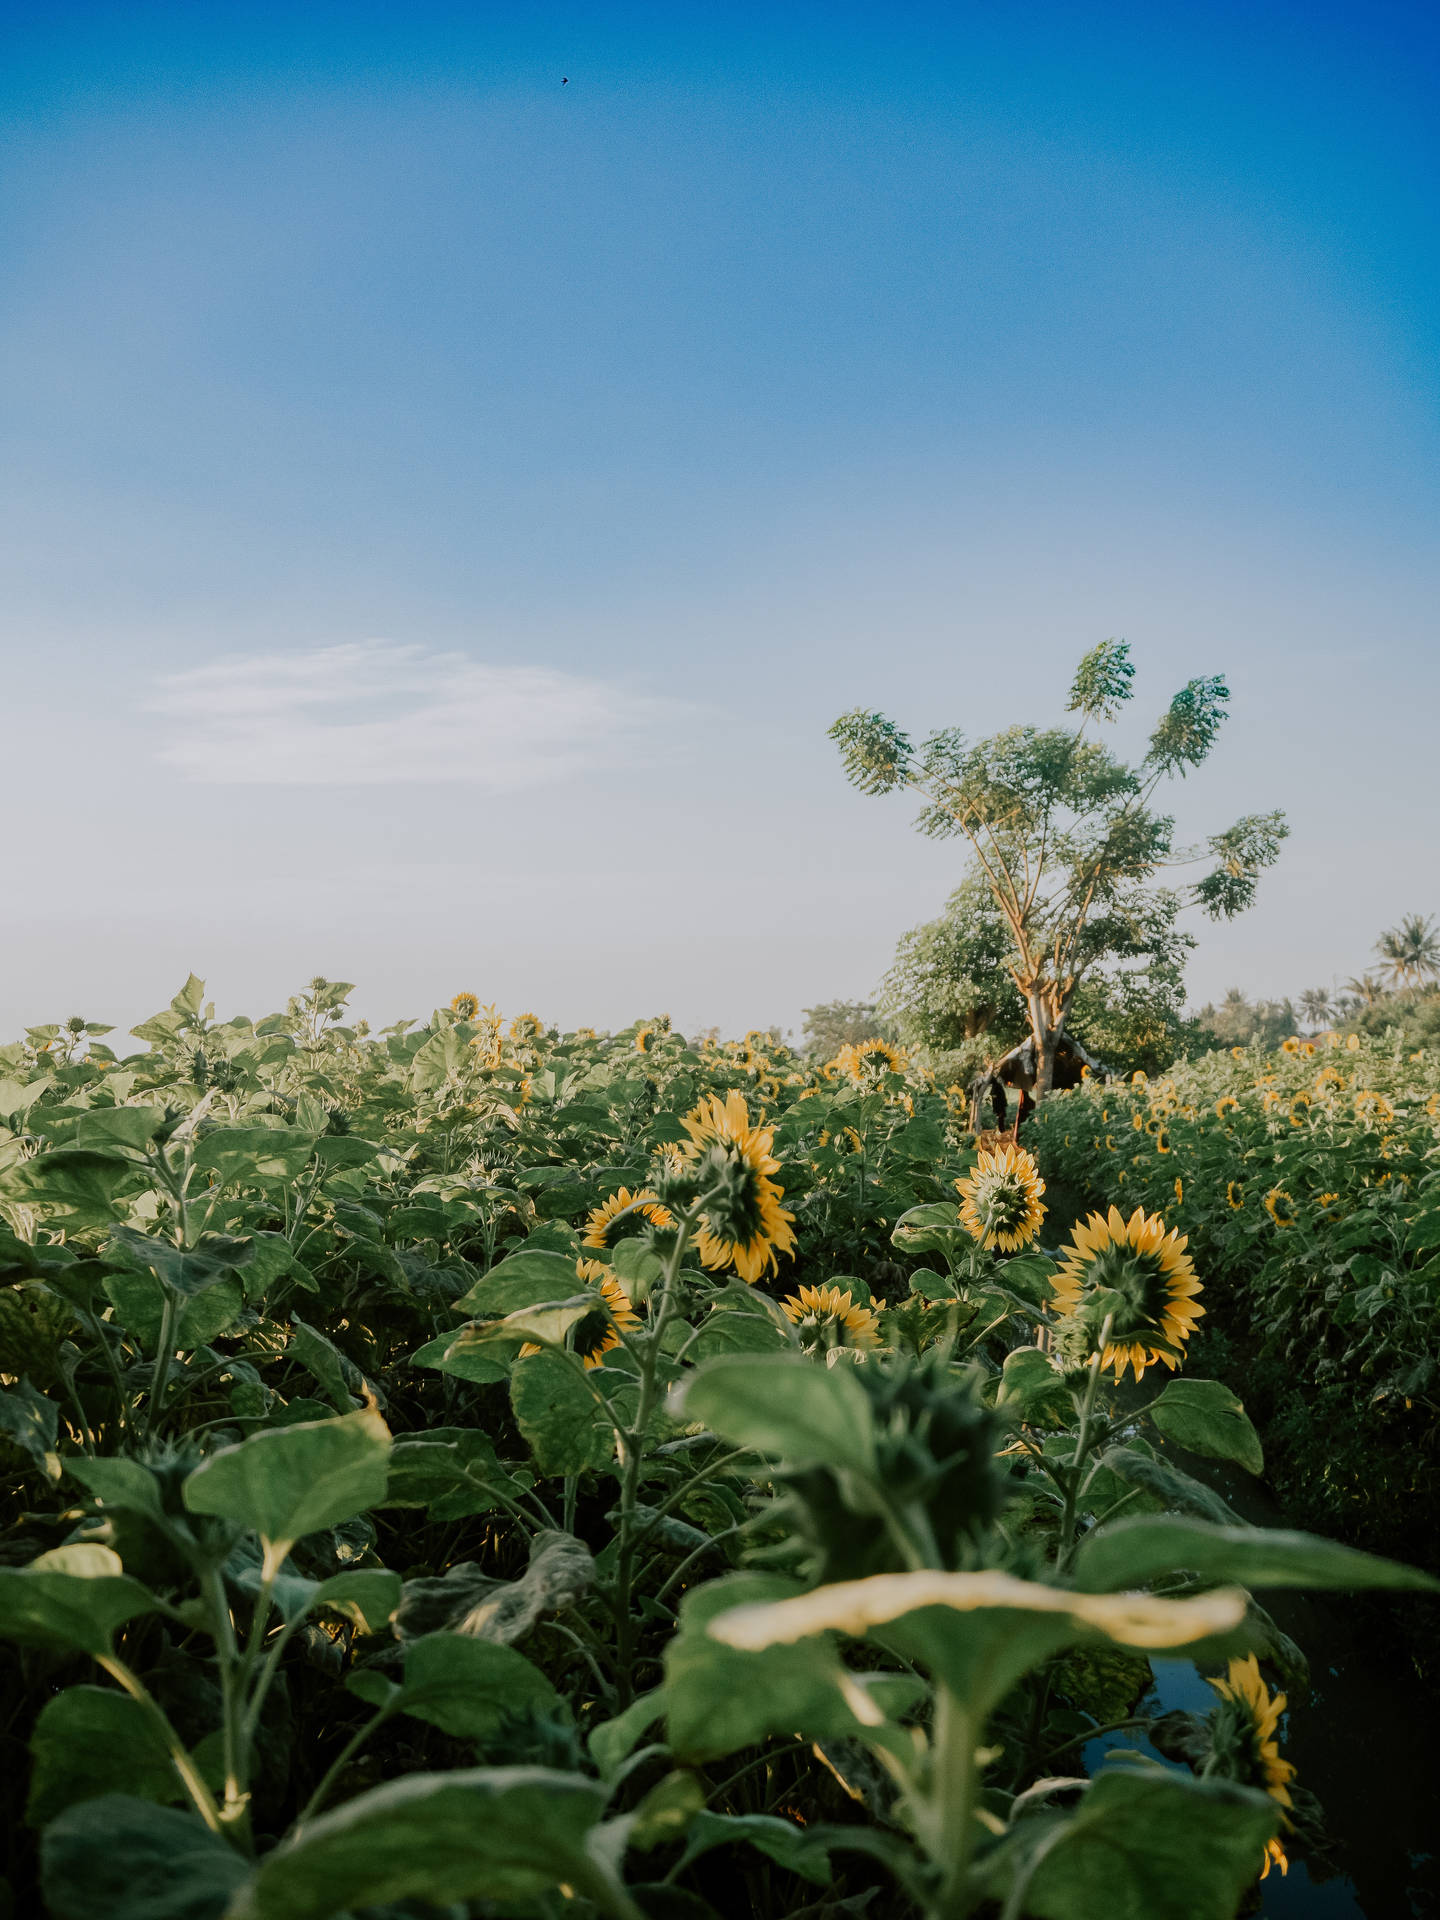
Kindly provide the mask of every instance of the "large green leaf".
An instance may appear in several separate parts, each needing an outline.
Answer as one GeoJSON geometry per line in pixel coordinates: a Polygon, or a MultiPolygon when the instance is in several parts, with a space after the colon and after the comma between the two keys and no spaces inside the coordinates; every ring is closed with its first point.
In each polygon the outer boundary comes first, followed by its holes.
{"type": "Polygon", "coordinates": [[[1246,1891],[1258,1875],[1266,1843],[1277,1829],[1279,1809],[1266,1795],[1220,1780],[1200,1781],[1184,1773],[1156,1767],[1144,1770],[1106,1769],[1086,1792],[1057,1839],[1047,1835],[1042,1857],[1029,1882],[1022,1911],[1043,1920],[1161,1920],[1232,1920],[1246,1891]]]}
{"type": "Polygon", "coordinates": [[[1074,1414],[1073,1400],[1061,1374],[1044,1353],[1031,1345],[1012,1350],[1004,1362],[997,1403],[1018,1413],[1021,1420],[1031,1424],[1057,1423],[1074,1414]]]}
{"type": "Polygon", "coordinates": [[[166,1743],[140,1703],[118,1690],[75,1684],[54,1695],[40,1711],[29,1743],[32,1764],[25,1820],[33,1827],[43,1827],[74,1803],[122,1792],[150,1802],[170,1803],[187,1798],[187,1791],[175,1769],[166,1743]]]}
{"type": "Polygon", "coordinates": [[[614,1463],[615,1429],[579,1361],[561,1352],[546,1350],[517,1362],[511,1375],[510,1394],[517,1423],[531,1449],[541,1473],[572,1474],[589,1469],[602,1470],[614,1463]]]}
{"type": "Polygon", "coordinates": [[[1259,1438],[1239,1399],[1219,1382],[1180,1377],[1170,1381],[1150,1410],[1150,1418],[1164,1435],[1190,1451],[1206,1457],[1236,1461],[1254,1475],[1263,1471],[1263,1451],[1259,1438]]]}
{"type": "Polygon", "coordinates": [[[468,1900],[521,1900],[565,1883],[584,1892],[602,1877],[585,1844],[604,1804],[605,1788],[589,1778],[530,1766],[411,1775],[388,1783],[307,1824],[296,1837],[265,1857],[248,1888],[234,1903],[226,1920],[329,1920],[341,1910],[415,1898],[437,1905],[468,1900]]]}
{"type": "Polygon", "coordinates": [[[120,1210],[116,1197],[121,1188],[137,1179],[136,1164],[120,1155],[92,1148],[56,1148],[8,1170],[0,1178],[7,1196],[29,1204],[39,1204],[71,1230],[81,1230],[113,1221],[120,1210]]]}
{"type": "Polygon", "coordinates": [[[458,1332],[446,1332],[427,1343],[410,1356],[409,1365],[434,1369],[475,1384],[492,1384],[506,1379],[509,1371],[508,1356],[500,1357],[494,1348],[457,1344],[458,1332]]]}
{"type": "Polygon", "coordinates": [[[309,1422],[258,1434],[214,1454],[185,1479],[182,1496],[190,1511],[223,1516],[254,1530],[281,1559],[295,1539],[346,1520],[384,1501],[390,1441],[387,1427],[376,1413],[365,1411],[330,1420],[309,1422]]]}
{"type": "Polygon", "coordinates": [[[220,1187],[253,1185],[261,1188],[292,1184],[304,1170],[316,1146],[315,1133],[282,1127],[230,1127],[207,1133],[195,1148],[194,1165],[199,1172],[213,1172],[220,1187]]]}
{"type": "Polygon", "coordinates": [[[917,1255],[930,1251],[939,1251],[948,1255],[960,1246],[971,1244],[959,1222],[958,1205],[944,1201],[927,1203],[909,1209],[900,1216],[891,1233],[891,1242],[908,1255],[917,1255]]]}
{"type": "Polygon", "coordinates": [[[209,1830],[196,1816],[148,1804],[145,1800],[114,1794],[73,1805],[46,1829],[41,1845],[41,1883],[52,1920],[171,1920],[221,1920],[232,1897],[249,1876],[249,1865],[229,1843],[209,1830]]]}
{"type": "Polygon", "coordinates": [[[546,1676],[515,1648],[451,1632],[434,1632],[408,1644],[402,1681],[398,1686],[375,1669],[361,1669],[351,1674],[346,1684],[350,1691],[374,1706],[411,1714],[458,1738],[481,1738],[492,1732],[509,1712],[534,1707],[549,1710],[560,1706],[559,1696],[546,1676]]]}
{"type": "Polygon", "coordinates": [[[1146,1654],[1188,1650],[1234,1632],[1244,1618],[1246,1596],[1235,1587],[1184,1600],[1132,1594],[1098,1597],[1025,1581],[998,1570],[968,1573],[920,1570],[837,1583],[772,1601],[748,1601],[710,1620],[709,1634],[741,1652],[791,1650],[834,1633],[870,1638],[921,1667],[975,1707],[993,1706],[1025,1672],[1068,1645],[1103,1639],[1146,1654]]]}
{"type": "Polygon", "coordinates": [[[65,1468],[107,1507],[141,1514],[158,1522],[164,1520],[164,1507],[159,1485],[154,1474],[138,1461],[122,1457],[88,1457],[76,1455],[67,1459],[65,1468]]]}
{"type": "Polygon", "coordinates": [[[669,1744],[679,1757],[697,1762],[718,1758],[777,1734],[797,1733],[816,1740],[857,1734],[864,1730],[849,1702],[847,1680],[831,1638],[807,1640],[804,1644],[740,1651],[714,1640],[707,1630],[711,1620],[736,1607],[788,1598],[800,1592],[798,1583],[780,1575],[744,1572],[728,1575],[688,1592],[681,1604],[679,1628],[665,1648],[665,1700],[669,1744]]]}
{"type": "Polygon", "coordinates": [[[128,1620],[155,1608],[157,1601],[141,1583],[125,1575],[119,1554],[99,1544],[78,1543],[51,1550],[24,1568],[0,1568],[0,1637],[28,1645],[76,1648],[94,1655],[109,1655],[114,1631],[128,1620]]]}
{"type": "MultiPolygon", "coordinates": [[[[117,1269],[106,1276],[103,1289],[121,1326],[149,1353],[155,1352],[163,1322],[165,1294],[161,1281],[152,1273],[117,1269]]],[[[176,1348],[187,1351],[207,1345],[232,1326],[243,1309],[244,1297],[240,1280],[219,1275],[212,1285],[184,1300],[174,1328],[176,1348]]]]}
{"type": "Polygon", "coordinates": [[[687,1380],[678,1395],[684,1419],[700,1421],[730,1441],[780,1457],[793,1466],[824,1464],[874,1476],[875,1450],[870,1401],[846,1367],[822,1368],[798,1354],[725,1356],[709,1361],[687,1380]]]}
{"type": "MultiPolygon", "coordinates": [[[[1137,1489],[1171,1509],[1223,1525],[1240,1524],[1239,1518],[1212,1489],[1137,1446],[1106,1448],[1099,1458],[1099,1464],[1107,1480],[1111,1476],[1133,1490],[1137,1489]]],[[[1109,1496],[1110,1488],[1099,1498],[1093,1484],[1086,1504],[1094,1511],[1100,1511],[1101,1498],[1109,1496]]],[[[1114,1497],[1125,1497],[1117,1490],[1114,1497]]]]}
{"type": "Polygon", "coordinates": [[[1172,1514],[1119,1520],[1087,1536],[1079,1548],[1074,1567],[1075,1585],[1084,1593],[1109,1593],[1140,1587],[1163,1576],[1188,1571],[1207,1581],[1237,1582],[1251,1588],[1302,1587],[1343,1589],[1386,1588],[1440,1591],[1440,1582],[1419,1570],[1299,1532],[1213,1525],[1172,1514]]]}
{"type": "Polygon", "coordinates": [[[558,1252],[531,1247],[510,1255],[499,1263],[454,1304],[456,1310],[476,1318],[495,1318],[541,1303],[565,1299],[575,1292],[576,1274],[575,1259],[558,1252]]]}
{"type": "Polygon", "coordinates": [[[391,1450],[385,1506],[425,1507],[433,1520],[449,1521],[493,1510],[502,1505],[515,1484],[497,1458],[490,1438],[471,1428],[430,1429],[424,1438],[400,1438],[391,1450]]]}

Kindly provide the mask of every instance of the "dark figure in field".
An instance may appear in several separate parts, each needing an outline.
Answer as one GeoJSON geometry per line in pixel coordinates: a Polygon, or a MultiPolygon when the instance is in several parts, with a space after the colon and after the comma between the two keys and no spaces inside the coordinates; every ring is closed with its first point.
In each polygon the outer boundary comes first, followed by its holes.
{"type": "MultiPolygon", "coordinates": [[[[1006,1086],[1019,1091],[1019,1102],[1015,1128],[1033,1111],[1035,1103],[1031,1096],[1038,1070],[1037,1050],[1033,1036],[1009,1051],[990,1068],[982,1072],[970,1083],[970,1131],[979,1133],[982,1108],[987,1098],[992,1106],[997,1129],[1003,1130],[1007,1123],[1006,1086]]],[[[1070,1034],[1062,1034],[1056,1046],[1052,1085],[1057,1090],[1073,1088],[1081,1082],[1087,1068],[1092,1078],[1108,1080],[1109,1071],[1070,1034]]]]}

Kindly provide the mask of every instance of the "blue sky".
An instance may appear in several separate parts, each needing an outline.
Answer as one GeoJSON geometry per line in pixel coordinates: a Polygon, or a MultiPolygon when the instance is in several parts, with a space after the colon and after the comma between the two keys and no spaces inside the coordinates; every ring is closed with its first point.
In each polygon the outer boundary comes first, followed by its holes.
{"type": "Polygon", "coordinates": [[[1400,5],[633,7],[267,9],[66,5],[0,8],[0,662],[7,720],[7,954],[0,1022],[143,1016],[195,968],[227,1009],[262,1010],[317,970],[355,980],[371,1014],[421,1013],[459,988],[570,1023],[613,1024],[666,1008],[684,1025],[794,1023],[803,1004],[871,989],[901,930],[938,909],[958,856],[911,833],[908,805],[849,793],[824,728],[855,703],[977,732],[1057,713],[1076,657],[1106,634],[1129,637],[1139,669],[1136,732],[1190,674],[1226,672],[1235,712],[1215,758],[1176,798],[1186,831],[1283,804],[1295,831],[1252,914],[1201,935],[1193,993],[1292,991],[1363,967],[1375,932],[1407,910],[1437,910],[1437,133],[1440,15],[1400,5]]]}

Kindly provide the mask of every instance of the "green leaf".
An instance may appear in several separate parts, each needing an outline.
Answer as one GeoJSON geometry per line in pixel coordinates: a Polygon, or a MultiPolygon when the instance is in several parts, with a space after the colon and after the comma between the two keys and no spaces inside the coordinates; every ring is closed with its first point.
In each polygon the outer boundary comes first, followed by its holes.
{"type": "Polygon", "coordinates": [[[499,1317],[526,1307],[567,1298],[575,1291],[576,1272],[574,1259],[564,1254],[530,1247],[505,1258],[454,1304],[455,1310],[475,1318],[499,1317]]]}
{"type": "Polygon", "coordinates": [[[192,1815],[154,1806],[140,1799],[113,1794],[72,1806],[47,1828],[41,1843],[41,1882],[51,1920],[201,1920],[221,1920],[232,1897],[249,1877],[250,1867],[235,1848],[192,1815]]]}
{"type": "Polygon", "coordinates": [[[1240,1524],[1239,1517],[1213,1490],[1163,1461],[1135,1447],[1110,1447],[1100,1455],[1100,1466],[1132,1488],[1138,1488],[1156,1497],[1167,1507],[1221,1525],[1240,1524]]]}
{"type": "Polygon", "coordinates": [[[699,1421],[736,1444],[753,1447],[796,1466],[826,1464],[872,1477],[876,1469],[871,1403],[846,1367],[820,1368],[798,1354],[725,1356],[708,1362],[685,1381],[677,1396],[685,1421],[699,1421]]]}
{"type": "Polygon", "coordinates": [[[603,1779],[610,1781],[645,1733],[664,1712],[666,1707],[666,1690],[662,1685],[637,1698],[620,1714],[595,1726],[588,1735],[587,1748],[603,1779]]]}
{"type": "Polygon", "coordinates": [[[832,1637],[751,1652],[732,1649],[713,1639],[706,1630],[712,1618],[737,1606],[787,1598],[800,1592],[799,1583],[783,1576],[740,1571],[691,1590],[681,1602],[679,1628],[665,1648],[665,1700],[669,1743],[676,1754],[694,1763],[716,1759],[775,1735],[796,1734],[815,1740],[851,1735],[864,1731],[847,1700],[845,1677],[832,1637]]]}
{"type": "Polygon", "coordinates": [[[561,1475],[608,1468],[614,1461],[615,1429],[579,1361],[563,1353],[547,1350],[516,1362],[510,1380],[510,1397],[516,1421],[542,1473],[561,1475]]]}
{"type": "Polygon", "coordinates": [[[724,1845],[747,1842],[783,1868],[816,1885],[829,1886],[834,1878],[828,1850],[835,1840],[835,1828],[812,1830],[775,1817],[759,1814],[727,1816],[701,1810],[689,1825],[685,1847],[674,1873],[679,1874],[707,1852],[724,1845]]]}
{"type": "Polygon", "coordinates": [[[1049,1837],[1025,1893],[1024,1912],[1041,1920],[1155,1920],[1231,1920],[1261,1866],[1266,1842],[1277,1831],[1279,1808],[1266,1795],[1220,1780],[1201,1781],[1178,1771],[1156,1767],[1142,1770],[1107,1768],[1088,1789],[1057,1840],[1049,1837]]]}
{"type": "Polygon", "coordinates": [[[1219,1382],[1182,1378],[1172,1379],[1150,1409],[1150,1418],[1163,1434],[1188,1450],[1205,1457],[1236,1461],[1256,1476],[1263,1471],[1263,1452],[1259,1438],[1239,1399],[1219,1382]]]}
{"type": "Polygon", "coordinates": [[[122,1791],[146,1801],[166,1804],[188,1797],[165,1742],[141,1705],[119,1690],[74,1684],[50,1699],[39,1714],[29,1743],[32,1765],[25,1819],[31,1827],[42,1828],[75,1803],[122,1791]]]}
{"type": "Polygon", "coordinates": [[[0,1390],[0,1434],[6,1434],[14,1444],[28,1454],[45,1477],[53,1481],[60,1480],[62,1470],[56,1447],[58,1432],[59,1407],[33,1388],[28,1379],[22,1379],[14,1390],[0,1390]]]}
{"type": "Polygon", "coordinates": [[[459,1335],[452,1350],[470,1351],[476,1348],[504,1347],[521,1341],[562,1348],[567,1330],[596,1311],[597,1300],[595,1294],[584,1292],[566,1299],[525,1307],[494,1321],[468,1328],[459,1335]]]}
{"type": "Polygon", "coordinates": [[[303,1172],[315,1148],[316,1134],[288,1128],[241,1127],[218,1128],[202,1137],[194,1152],[194,1165],[199,1172],[215,1172],[218,1186],[252,1185],[262,1187],[291,1184],[303,1172]]]}
{"type": "Polygon", "coordinates": [[[605,1790],[597,1781],[536,1766],[411,1775],[388,1783],[307,1824],[297,1836],[265,1857],[248,1889],[235,1902],[226,1920],[329,1920],[342,1909],[417,1898],[435,1905],[470,1900],[522,1900],[564,1883],[583,1891],[598,1885],[602,1874],[585,1843],[604,1806],[605,1790]]]}
{"type": "Polygon", "coordinates": [[[1406,1244],[1409,1251],[1418,1252],[1440,1247],[1440,1211],[1433,1211],[1417,1217],[1410,1225],[1407,1233],[1406,1244]]]}
{"type": "Polygon", "coordinates": [[[390,1624],[401,1603],[403,1584],[400,1574],[379,1568],[357,1568],[331,1576],[318,1585],[307,1610],[338,1613],[364,1633],[375,1634],[390,1624]]]}
{"type": "Polygon", "coordinates": [[[363,1166],[379,1157],[385,1149],[353,1135],[329,1135],[316,1140],[314,1147],[315,1156],[326,1170],[332,1172],[363,1166]]]}
{"type": "Polygon", "coordinates": [[[428,1508],[431,1519],[448,1521],[490,1511],[504,1504],[503,1495],[514,1486],[510,1476],[500,1464],[488,1437],[472,1428],[431,1429],[424,1439],[399,1438],[391,1450],[385,1506],[428,1508]]]}
{"type": "Polygon", "coordinates": [[[507,1378],[509,1369],[505,1359],[482,1347],[458,1345],[456,1332],[447,1332],[427,1343],[410,1356],[409,1365],[430,1368],[475,1384],[492,1384],[507,1378]]]}
{"type": "Polygon", "coordinates": [[[113,1221],[120,1210],[116,1197],[121,1188],[136,1181],[136,1168],[132,1162],[113,1153],[70,1147],[53,1149],[4,1172],[3,1183],[6,1196],[30,1204],[40,1204],[72,1230],[81,1230],[113,1221]]]}
{"type": "Polygon", "coordinates": [[[1165,1575],[1189,1570],[1205,1581],[1235,1582],[1252,1588],[1303,1587],[1351,1590],[1382,1588],[1440,1591],[1440,1582],[1421,1571],[1304,1533],[1234,1526],[1221,1528],[1198,1520],[1164,1515],[1120,1520],[1087,1536],[1081,1543],[1074,1566],[1075,1586],[1085,1593],[1110,1593],[1142,1586],[1165,1575]]]}
{"type": "Polygon", "coordinates": [[[575,1604],[590,1586],[594,1576],[594,1562],[589,1547],[572,1534],[552,1529],[537,1530],[530,1544],[527,1568],[517,1579],[497,1585],[473,1607],[462,1623],[461,1631],[480,1640],[508,1645],[525,1636],[542,1616],[575,1604]]]}
{"type": "Polygon", "coordinates": [[[92,1458],[73,1456],[66,1461],[66,1469],[108,1508],[142,1514],[146,1518],[163,1523],[165,1516],[160,1489],[153,1473],[139,1462],[122,1457],[92,1458]]]}
{"type": "Polygon", "coordinates": [[[125,1575],[120,1556],[104,1545],[78,1543],[52,1550],[24,1568],[0,1568],[0,1636],[25,1645],[76,1648],[96,1656],[110,1654],[113,1632],[128,1620],[157,1607],[155,1598],[141,1583],[125,1575]]]}
{"type": "Polygon", "coordinates": [[[140,1153],[150,1141],[164,1120],[164,1109],[154,1107],[121,1106],[106,1108],[93,1108],[81,1114],[72,1139],[75,1146],[103,1151],[124,1148],[140,1153]]]}
{"type": "Polygon", "coordinates": [[[413,1715],[455,1737],[477,1739],[491,1734],[508,1713],[532,1707],[547,1711],[560,1707],[560,1697],[544,1674],[513,1647],[442,1630],[416,1639],[406,1649],[403,1681],[397,1688],[376,1669],[361,1669],[349,1675],[346,1688],[369,1703],[413,1715]]]}
{"type": "Polygon", "coordinates": [[[909,1209],[900,1216],[891,1233],[892,1244],[908,1254],[916,1255],[937,1250],[948,1255],[957,1245],[968,1244],[968,1237],[960,1226],[957,1204],[943,1201],[926,1203],[909,1209]]]}
{"type": "Polygon", "coordinates": [[[364,1377],[359,1368],[326,1336],[292,1313],[290,1337],[286,1351],[303,1365],[316,1381],[325,1397],[338,1412],[348,1415],[361,1401],[365,1387],[364,1377]]]}
{"type": "MultiPolygon", "coordinates": [[[[153,1273],[118,1270],[106,1277],[102,1288],[123,1328],[148,1352],[155,1352],[163,1320],[164,1289],[153,1273]]],[[[207,1346],[231,1326],[243,1309],[244,1297],[239,1280],[221,1277],[203,1291],[185,1300],[175,1325],[175,1348],[186,1350],[207,1346]]]]}
{"type": "Polygon", "coordinates": [[[234,1270],[247,1264],[253,1255],[253,1243],[247,1239],[218,1234],[208,1235],[197,1249],[184,1250],[157,1236],[143,1234],[123,1224],[112,1229],[110,1247],[120,1249],[129,1260],[150,1271],[169,1289],[188,1298],[229,1277],[234,1270]]]}
{"type": "Polygon", "coordinates": [[[1014,1410],[1023,1421],[1033,1424],[1058,1423],[1074,1413],[1073,1400],[1062,1375],[1043,1352],[1031,1345],[1012,1351],[1006,1358],[1002,1372],[997,1404],[1014,1410]]]}
{"type": "Polygon", "coordinates": [[[365,1411],[330,1420],[304,1423],[258,1434],[214,1454],[188,1476],[182,1490],[189,1511],[226,1517],[256,1531],[280,1559],[296,1539],[347,1520],[384,1501],[390,1436],[378,1414],[365,1411]]]}

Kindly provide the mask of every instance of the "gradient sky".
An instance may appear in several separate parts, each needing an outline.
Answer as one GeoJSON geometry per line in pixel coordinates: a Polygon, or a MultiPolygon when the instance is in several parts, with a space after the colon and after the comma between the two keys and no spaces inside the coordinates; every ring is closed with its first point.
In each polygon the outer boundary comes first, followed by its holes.
{"type": "Polygon", "coordinates": [[[371,1016],[421,1015],[459,989],[570,1024],[614,1025],[667,1008],[682,1026],[796,1024],[803,1004],[870,991],[904,928],[934,913],[959,875],[959,849],[918,839],[907,803],[849,791],[824,729],[842,708],[878,705],[917,730],[1055,718],[1078,655],[1107,634],[1129,638],[1139,670],[1133,739],[1191,674],[1225,672],[1235,697],[1221,748],[1175,800],[1187,832],[1283,804],[1294,833],[1251,914],[1200,934],[1192,994],[1286,993],[1360,969],[1381,926],[1440,905],[1436,113],[1440,17],[1433,7],[1357,4],[705,7],[430,7],[88,6],[0,6],[0,652],[5,716],[6,908],[0,1031],[77,1012],[130,1025],[198,971],[226,1011],[265,1012],[316,971],[356,981],[371,1016]]]}

